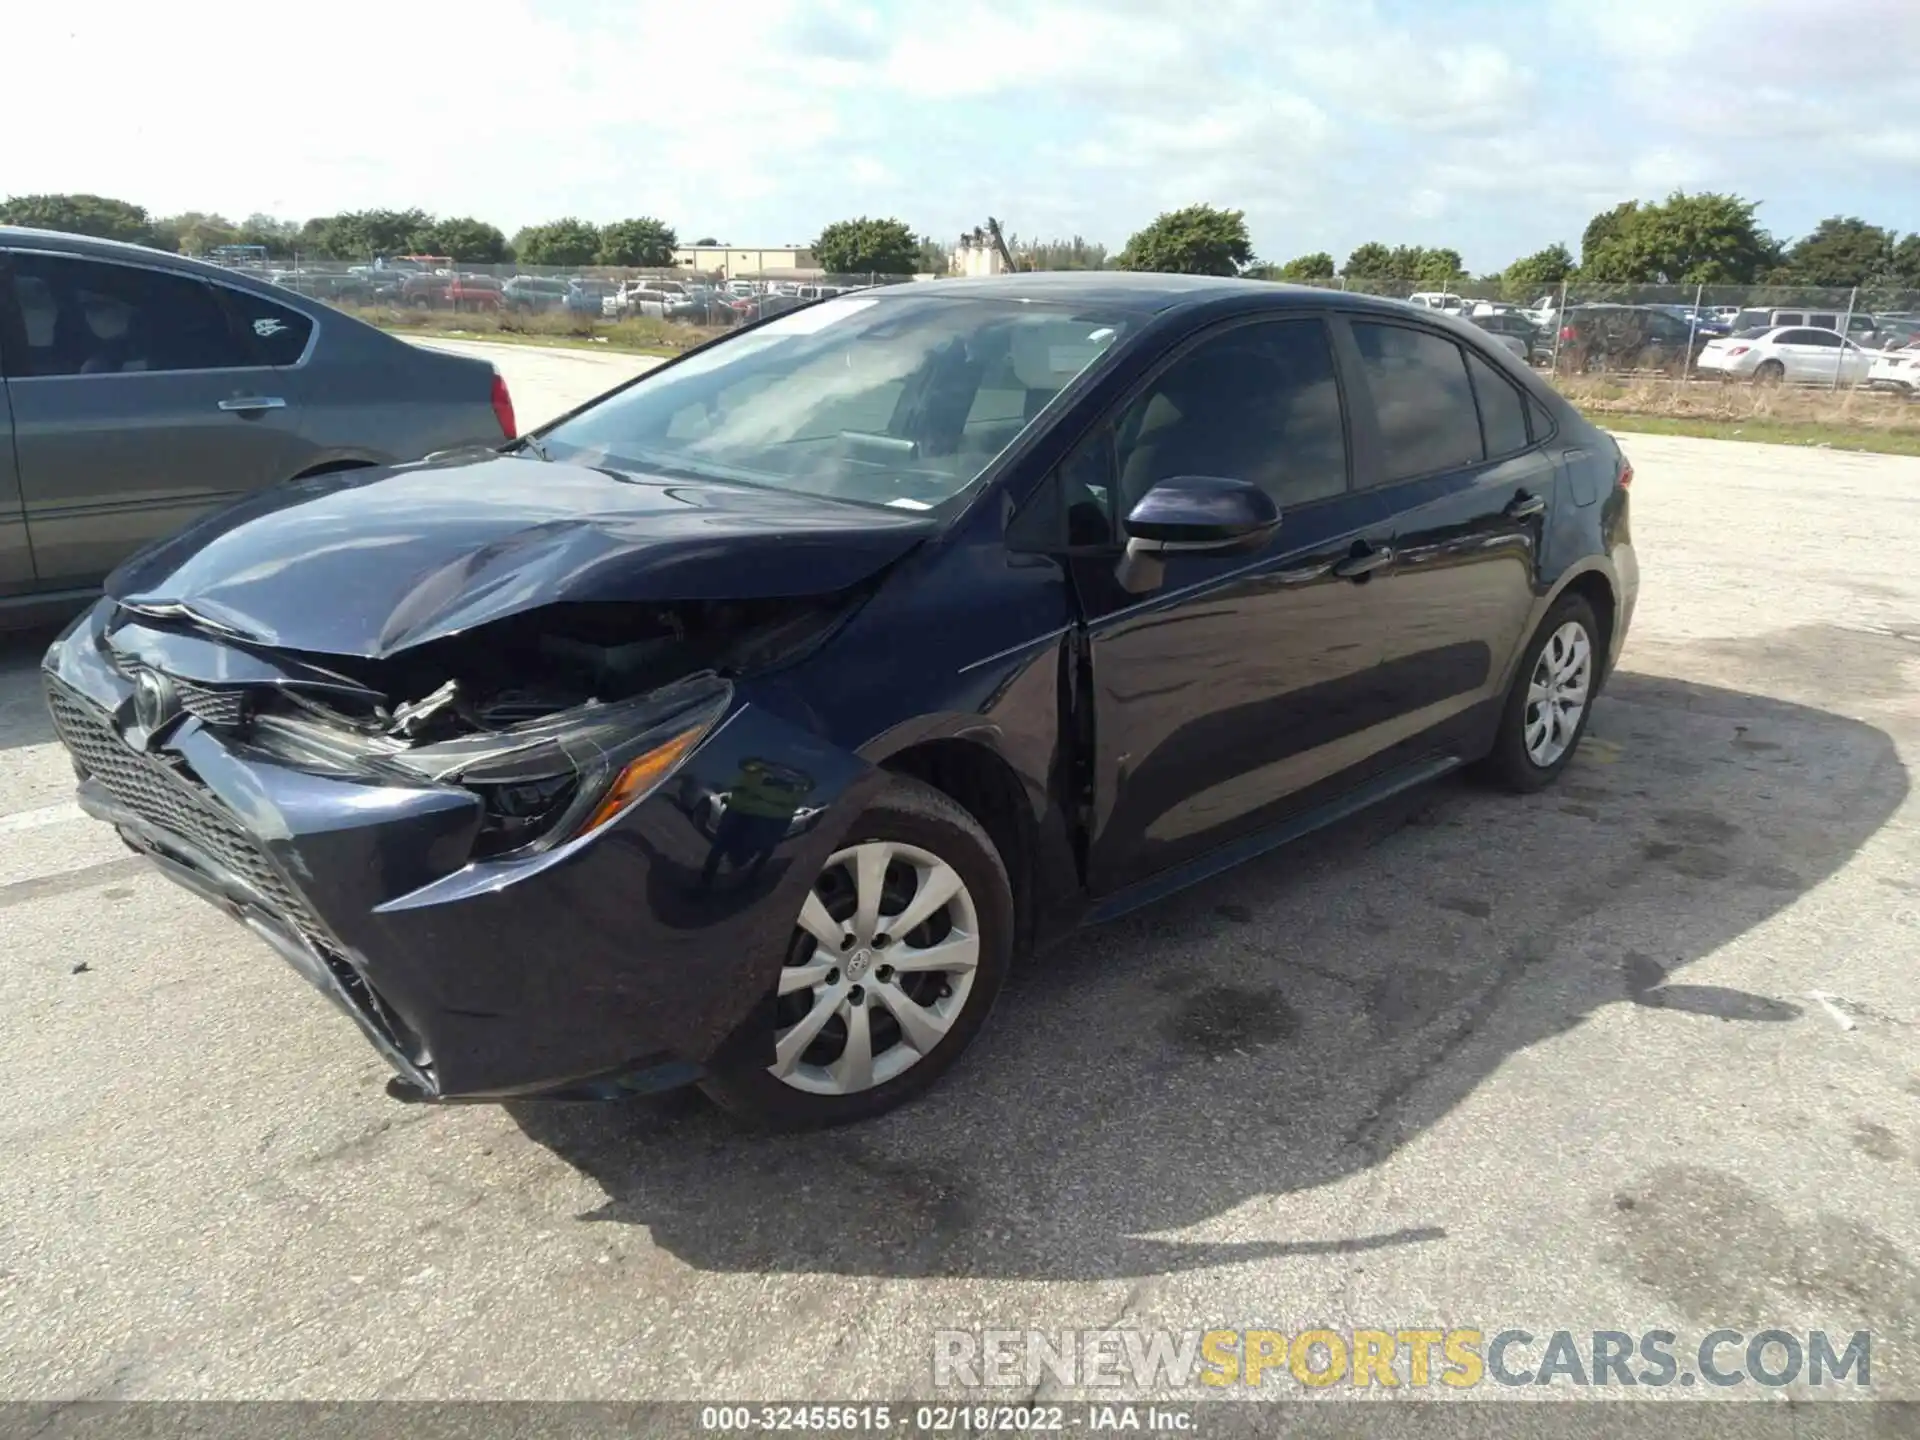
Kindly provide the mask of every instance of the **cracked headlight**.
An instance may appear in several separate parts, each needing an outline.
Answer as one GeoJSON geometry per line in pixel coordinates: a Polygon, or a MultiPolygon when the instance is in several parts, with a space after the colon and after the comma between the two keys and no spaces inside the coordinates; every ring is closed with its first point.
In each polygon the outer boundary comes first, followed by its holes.
{"type": "Polygon", "coordinates": [[[541,851],[599,829],[624,814],[670,776],[725,712],[732,688],[716,677],[702,675],[627,701],[590,703],[503,730],[466,736],[393,754],[387,761],[418,779],[461,786],[481,797],[487,813],[473,851],[482,858],[541,851]]]}

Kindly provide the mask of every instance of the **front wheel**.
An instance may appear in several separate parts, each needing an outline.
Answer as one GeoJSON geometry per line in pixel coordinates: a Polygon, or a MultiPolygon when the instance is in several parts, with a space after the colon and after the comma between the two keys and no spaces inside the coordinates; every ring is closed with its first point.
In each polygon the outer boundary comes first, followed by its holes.
{"type": "Polygon", "coordinates": [[[1480,766],[1485,775],[1505,789],[1529,794],[1548,786],[1570,762],[1586,727],[1592,698],[1604,659],[1600,644],[1600,630],[1589,602],[1578,594],[1564,595],[1548,614],[1524,656],[1505,703],[1493,749],[1480,766]]]}
{"type": "Polygon", "coordinates": [[[709,1077],[702,1086],[720,1106],[755,1124],[781,1129],[814,1128],[878,1116],[924,1091],[955,1061],[984,1023],[1004,979],[1012,949],[1013,907],[1005,866],[976,819],[940,791],[900,777],[862,815],[818,875],[794,923],[776,990],[772,1065],[735,1068],[709,1077]]]}

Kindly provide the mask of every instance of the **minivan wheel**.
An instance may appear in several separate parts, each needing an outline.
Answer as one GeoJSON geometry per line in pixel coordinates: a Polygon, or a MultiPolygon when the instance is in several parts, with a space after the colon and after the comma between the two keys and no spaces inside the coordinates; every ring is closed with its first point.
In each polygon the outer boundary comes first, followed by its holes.
{"type": "Polygon", "coordinates": [[[1758,366],[1753,375],[1753,385],[1760,387],[1774,387],[1782,383],[1785,375],[1784,364],[1775,360],[1768,360],[1758,366]]]}
{"type": "Polygon", "coordinates": [[[749,1122],[777,1129],[806,1129],[876,1116],[922,1093],[955,1061],[984,1023],[1005,977],[1012,946],[1013,906],[1004,862],[973,816],[941,792],[903,776],[892,781],[826,861],[797,917],[776,986],[773,1065],[730,1068],[701,1082],[716,1103],[749,1122]]]}
{"type": "Polygon", "coordinates": [[[1585,729],[1604,657],[1599,642],[1600,631],[1589,602],[1578,594],[1563,595],[1541,624],[1517,671],[1503,710],[1493,749],[1480,767],[1489,778],[1513,792],[1530,793],[1549,785],[1571,760],[1585,729]]]}

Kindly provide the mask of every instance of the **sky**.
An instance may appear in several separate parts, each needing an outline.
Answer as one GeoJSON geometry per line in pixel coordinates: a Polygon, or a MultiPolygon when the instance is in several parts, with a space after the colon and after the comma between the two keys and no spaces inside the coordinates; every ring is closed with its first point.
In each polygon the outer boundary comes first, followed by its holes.
{"type": "Polygon", "coordinates": [[[1340,261],[1362,241],[1452,246],[1480,273],[1558,240],[1575,250],[1588,217],[1620,200],[1715,188],[1761,201],[1761,223],[1789,238],[1836,212],[1920,231],[1920,0],[1290,0],[732,0],[721,6],[602,0],[470,0],[437,9],[376,0],[319,0],[295,6],[185,7],[116,0],[11,0],[0,106],[0,195],[83,190],[137,202],[158,215],[194,210],[291,218],[381,206],[475,215],[507,230],[568,214],[599,222],[645,213],[733,245],[803,245],[834,219],[884,214],[948,242],[992,215],[1021,238],[1087,237],[1115,248],[1157,212],[1199,202],[1245,210],[1256,254],[1270,261],[1324,249],[1340,261]]]}

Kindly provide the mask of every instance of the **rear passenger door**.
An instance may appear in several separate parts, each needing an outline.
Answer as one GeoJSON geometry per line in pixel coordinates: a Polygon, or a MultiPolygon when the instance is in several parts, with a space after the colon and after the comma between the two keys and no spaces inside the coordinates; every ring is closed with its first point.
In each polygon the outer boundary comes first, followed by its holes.
{"type": "Polygon", "coordinates": [[[1390,620],[1382,675],[1399,739],[1470,718],[1467,711],[1504,693],[1505,670],[1523,642],[1536,595],[1537,551],[1556,492],[1556,465],[1544,447],[1546,417],[1500,367],[1473,348],[1433,329],[1353,315],[1344,329],[1345,355],[1353,371],[1356,423],[1371,429],[1369,480],[1389,512],[1393,562],[1386,581],[1390,620]]]}
{"type": "Polygon", "coordinates": [[[1,297],[20,356],[6,382],[13,413],[18,478],[41,588],[91,588],[133,550],[177,530],[212,505],[294,475],[308,452],[284,375],[265,362],[297,339],[284,308],[263,303],[244,313],[229,303],[234,293],[187,272],[70,255],[16,249],[7,257],[8,293],[1,297]]]}

